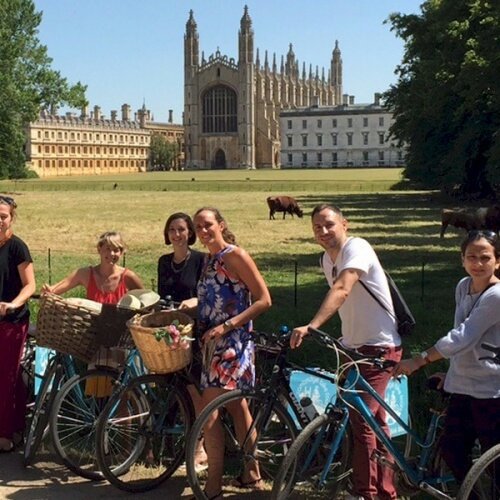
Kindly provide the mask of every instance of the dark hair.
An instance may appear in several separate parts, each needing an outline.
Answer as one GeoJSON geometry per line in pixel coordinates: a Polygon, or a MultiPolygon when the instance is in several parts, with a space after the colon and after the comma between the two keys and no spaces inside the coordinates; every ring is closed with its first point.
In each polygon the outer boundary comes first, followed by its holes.
{"type": "Polygon", "coordinates": [[[461,254],[465,255],[466,250],[469,245],[470,244],[478,240],[483,238],[487,240],[491,244],[494,249],[495,258],[497,259],[500,258],[500,240],[497,233],[493,231],[489,230],[472,230],[467,234],[466,238],[462,241],[461,246],[461,254]]]}
{"type": "Polygon", "coordinates": [[[227,223],[222,215],[218,209],[213,207],[202,207],[195,212],[193,219],[199,214],[204,211],[209,211],[213,213],[215,218],[218,223],[224,222],[224,228],[222,231],[222,235],[225,242],[231,244],[236,244],[236,238],[234,234],[228,229],[227,223]]]}
{"type": "Polygon", "coordinates": [[[322,211],[326,209],[328,209],[332,211],[336,214],[341,217],[343,217],[343,214],[341,210],[336,206],[332,204],[324,203],[322,204],[316,205],[313,209],[311,215],[311,219],[317,214],[322,211]]]}
{"type": "Polygon", "coordinates": [[[13,221],[16,217],[16,212],[17,204],[13,198],[9,196],[5,195],[0,195],[0,204],[3,204],[9,206],[10,210],[10,214],[13,221]]]}
{"type": "Polygon", "coordinates": [[[188,228],[188,245],[193,245],[196,240],[196,236],[193,222],[190,216],[182,212],[178,212],[169,216],[166,222],[164,229],[164,238],[166,246],[172,244],[168,235],[169,227],[172,222],[177,219],[181,219],[185,221],[188,228]]]}

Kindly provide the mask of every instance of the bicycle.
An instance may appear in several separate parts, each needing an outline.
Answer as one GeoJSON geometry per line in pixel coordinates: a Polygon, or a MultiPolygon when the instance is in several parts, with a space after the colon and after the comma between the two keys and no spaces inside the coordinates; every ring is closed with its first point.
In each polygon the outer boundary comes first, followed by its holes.
{"type": "MultiPolygon", "coordinates": [[[[98,466],[104,477],[112,484],[122,490],[134,492],[147,491],[159,485],[173,474],[183,460],[185,436],[191,427],[194,417],[194,410],[187,386],[196,385],[187,368],[173,373],[161,374],[148,374],[126,380],[121,380],[98,420],[96,431],[96,453],[98,466]]],[[[174,312],[177,305],[168,295],[162,302],[161,310],[174,312]]]]}
{"type": "Polygon", "coordinates": [[[25,438],[23,464],[26,467],[32,464],[35,456],[39,449],[43,439],[47,434],[50,415],[51,410],[58,391],[63,382],[75,375],[76,371],[74,366],[72,357],[58,352],[54,352],[49,355],[48,363],[42,378],[40,386],[33,405],[31,413],[28,417],[28,423],[25,438]]]}
{"type": "MultiPolygon", "coordinates": [[[[291,384],[292,372],[297,371],[317,378],[332,384],[336,384],[335,374],[313,368],[305,368],[287,360],[291,333],[285,327],[278,335],[255,331],[258,381],[254,390],[232,390],[218,397],[203,410],[195,422],[187,443],[186,462],[189,483],[196,498],[205,499],[204,488],[206,473],[196,468],[195,457],[198,440],[201,439],[206,423],[215,412],[224,429],[226,450],[224,468],[224,475],[236,476],[244,461],[257,460],[262,477],[273,480],[284,458],[301,430],[309,424],[310,418],[307,411],[300,403],[291,384]],[[251,426],[242,442],[238,440],[230,414],[226,407],[232,404],[240,404],[243,399],[247,402],[252,418],[251,426]],[[259,367],[259,361],[265,356],[270,369],[259,367]]],[[[348,469],[347,462],[344,467],[348,469]]]]}
{"type": "Polygon", "coordinates": [[[186,386],[194,383],[187,371],[183,370],[172,374],[147,374],[131,379],[126,383],[120,384],[103,409],[97,421],[95,441],[98,467],[105,478],[119,489],[130,492],[144,492],[156,487],[165,481],[177,470],[183,460],[185,438],[191,427],[194,417],[194,410],[186,386]]]}
{"type": "MultiPolygon", "coordinates": [[[[102,385],[111,393],[113,381],[122,376],[126,376],[136,365],[141,371],[132,371],[131,377],[144,372],[139,362],[133,361],[139,355],[133,352],[129,366],[120,366],[114,370],[104,366],[89,370],[83,361],[76,363],[71,356],[56,351],[51,354],[35,404],[25,448],[25,465],[30,464],[44,436],[50,431],[53,445],[56,452],[67,467],[78,475],[91,480],[101,480],[102,476],[95,465],[95,448],[93,439],[89,439],[95,427],[95,421],[106,400],[102,385]],[[87,386],[94,386],[100,396],[95,398],[93,393],[86,390],[87,386]]],[[[114,305],[104,304],[95,325],[97,332],[94,349],[100,346],[109,347],[120,345],[126,348],[133,344],[124,323],[137,311],[114,305]]],[[[60,336],[52,336],[51,341],[57,349],[60,336]]]]}
{"type": "Polygon", "coordinates": [[[339,359],[341,355],[351,360],[339,366],[339,378],[338,395],[336,401],[328,405],[326,412],[311,421],[292,444],[278,471],[273,484],[272,499],[293,498],[293,494],[301,490],[314,489],[313,494],[319,494],[323,491],[331,498],[345,486],[349,489],[351,437],[349,422],[349,407],[357,410],[375,433],[390,455],[394,458],[395,464],[377,454],[374,458],[384,466],[395,468],[398,491],[401,495],[412,494],[420,490],[441,499],[451,499],[447,492],[454,480],[452,476],[442,471],[443,467],[440,459],[437,438],[444,414],[442,411],[433,411],[425,439],[420,438],[373,389],[359,373],[357,363],[370,363],[382,370],[395,363],[384,361],[382,357],[369,357],[347,348],[324,332],[309,327],[309,332],[325,346],[334,350],[339,359]],[[419,458],[406,457],[404,452],[398,449],[381,428],[360,396],[360,391],[370,394],[406,431],[414,444],[422,450],[419,458]]]}
{"type": "MultiPolygon", "coordinates": [[[[475,462],[467,474],[461,486],[457,495],[457,500],[467,500],[471,499],[484,500],[500,499],[500,444],[497,444],[481,455],[475,462]]],[[[492,352],[495,356],[486,356],[479,359],[490,359],[495,363],[500,364],[500,347],[496,347],[489,344],[484,343],[480,346],[492,352]]]]}
{"type": "Polygon", "coordinates": [[[68,469],[85,478],[93,480],[100,480],[104,478],[97,463],[95,441],[97,419],[108,401],[118,381],[127,381],[144,373],[144,369],[139,354],[136,349],[132,349],[123,364],[115,369],[105,366],[98,366],[94,369],[87,370],[68,379],[61,387],[54,401],[50,417],[49,429],[54,449],[68,469]]]}

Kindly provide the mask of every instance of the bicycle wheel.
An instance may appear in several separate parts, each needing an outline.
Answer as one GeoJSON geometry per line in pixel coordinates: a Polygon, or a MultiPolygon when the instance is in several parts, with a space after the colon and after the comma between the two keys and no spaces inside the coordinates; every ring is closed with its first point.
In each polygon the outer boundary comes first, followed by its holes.
{"type": "Polygon", "coordinates": [[[96,435],[97,460],[102,473],[109,482],[120,489],[131,492],[146,491],[156,487],[170,477],[182,462],[185,452],[185,441],[193,420],[193,413],[191,401],[186,391],[171,376],[153,375],[145,375],[133,379],[110,399],[99,418],[96,435]]]}
{"type": "Polygon", "coordinates": [[[82,477],[93,480],[100,480],[104,478],[99,470],[96,459],[95,438],[96,421],[112,393],[114,380],[119,376],[116,371],[105,369],[95,369],[80,375],[76,375],[69,379],[61,388],[54,402],[53,410],[50,417],[50,433],[55,450],[65,464],[69,469],[82,477]]]}
{"type": "Polygon", "coordinates": [[[62,375],[58,367],[57,361],[53,359],[44,374],[42,383],[38,392],[31,415],[28,419],[27,431],[25,439],[23,463],[25,467],[31,465],[43,439],[47,435],[50,412],[53,404],[62,375]]]}
{"type": "Polygon", "coordinates": [[[500,444],[497,445],[486,451],[474,464],[469,471],[460,488],[457,496],[457,500],[491,500],[500,498],[500,444]]]}
{"type": "Polygon", "coordinates": [[[351,473],[351,460],[352,438],[349,428],[345,433],[340,444],[327,471],[324,470],[334,437],[338,432],[338,421],[327,414],[322,414],[308,424],[294,442],[282,463],[273,483],[272,498],[278,500],[297,498],[334,498],[343,486],[351,473]],[[324,483],[319,486],[320,476],[325,472],[324,483]]]}
{"type": "Polygon", "coordinates": [[[193,492],[197,498],[206,498],[204,491],[204,484],[206,480],[206,471],[202,471],[196,467],[195,458],[199,440],[203,438],[204,427],[209,419],[216,415],[222,425],[225,436],[224,475],[235,477],[241,471],[245,460],[254,459],[258,460],[261,478],[273,479],[284,457],[297,435],[296,427],[288,412],[275,397],[270,399],[259,393],[247,394],[239,390],[234,390],[215,399],[204,409],[196,420],[188,441],[186,456],[186,461],[188,480],[193,492]],[[227,409],[228,405],[236,405],[243,402],[245,400],[247,404],[252,418],[252,426],[247,433],[247,437],[240,443],[237,437],[232,417],[227,409]]]}

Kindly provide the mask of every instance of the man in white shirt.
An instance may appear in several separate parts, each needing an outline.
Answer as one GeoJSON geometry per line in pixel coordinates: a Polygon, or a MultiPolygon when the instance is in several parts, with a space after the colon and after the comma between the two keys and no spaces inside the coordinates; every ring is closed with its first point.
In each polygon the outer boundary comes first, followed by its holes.
{"type": "MultiPolygon", "coordinates": [[[[322,269],[331,288],[310,323],[294,329],[291,340],[291,348],[297,348],[310,327],[319,328],[338,311],[342,324],[342,342],[346,347],[353,348],[366,355],[376,355],[383,353],[384,359],[399,361],[402,354],[400,337],[398,333],[389,287],[382,267],[373,249],[365,239],[348,237],[348,223],[338,206],[324,204],[314,207],[312,214],[312,223],[315,240],[326,251],[321,258],[322,269]],[[384,305],[378,303],[359,282],[361,280],[384,305]]],[[[376,498],[385,500],[397,498],[391,467],[379,465],[371,458],[375,449],[387,456],[385,449],[378,442],[373,432],[356,411],[351,410],[350,417],[354,440],[353,451],[353,481],[355,498],[372,500],[376,498]]],[[[363,376],[382,397],[385,393],[386,387],[392,375],[391,370],[382,371],[375,367],[363,364],[359,367],[363,376]]],[[[381,426],[389,434],[384,411],[373,397],[363,396],[368,406],[381,426]]]]}

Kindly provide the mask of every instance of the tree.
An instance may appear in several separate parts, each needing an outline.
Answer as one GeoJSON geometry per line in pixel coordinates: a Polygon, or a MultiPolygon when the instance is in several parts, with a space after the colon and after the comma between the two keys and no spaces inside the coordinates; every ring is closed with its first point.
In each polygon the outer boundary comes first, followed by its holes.
{"type": "Polygon", "coordinates": [[[25,135],[25,126],[36,118],[41,110],[52,110],[61,105],[68,105],[72,107],[81,107],[86,104],[85,93],[86,87],[79,82],[72,87],[59,73],[51,68],[52,59],[48,56],[46,47],[40,44],[37,35],[42,16],[41,12],[36,12],[33,0],[0,0],[0,178],[18,178],[26,175],[24,151],[25,135]]]}
{"type": "Polygon", "coordinates": [[[179,156],[179,148],[177,143],[168,141],[165,137],[159,134],[152,134],[150,145],[150,163],[153,170],[166,170],[172,167],[176,158],[179,156]]]}
{"type": "Polygon", "coordinates": [[[393,30],[405,43],[405,52],[401,63],[396,70],[398,81],[385,93],[386,103],[396,117],[390,132],[400,141],[408,145],[406,177],[429,187],[447,189],[459,183],[466,194],[477,193],[488,196],[500,182],[500,60],[499,56],[500,36],[500,2],[483,0],[427,0],[421,6],[421,15],[392,14],[389,18],[393,30]]]}

